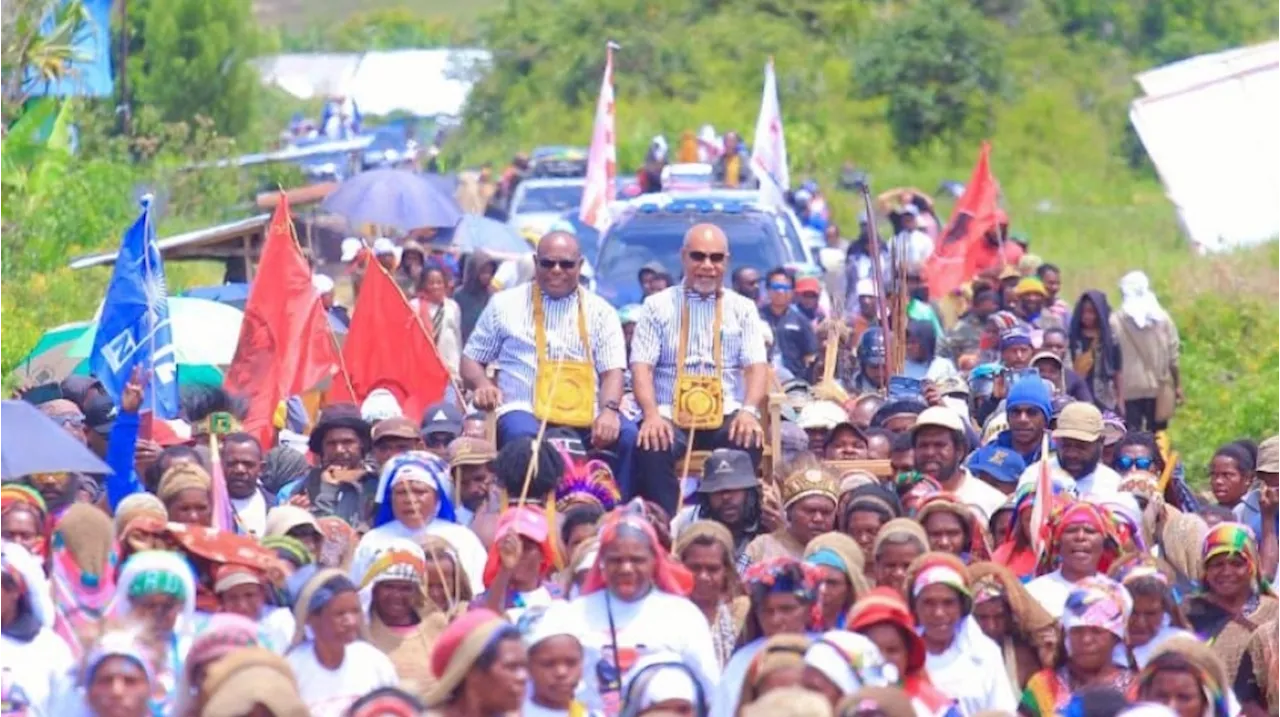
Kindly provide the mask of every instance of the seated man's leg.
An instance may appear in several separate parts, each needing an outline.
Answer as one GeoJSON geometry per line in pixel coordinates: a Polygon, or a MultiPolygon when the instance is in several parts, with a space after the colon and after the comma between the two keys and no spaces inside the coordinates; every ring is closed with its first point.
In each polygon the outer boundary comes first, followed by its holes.
{"type": "MultiPolygon", "coordinates": [[[[763,455],[763,444],[752,448],[744,448],[730,441],[730,429],[735,414],[726,415],[724,422],[718,430],[695,434],[695,450],[714,450],[718,448],[728,448],[746,451],[751,458],[753,465],[758,472],[763,455]]],[[[763,440],[767,441],[768,437],[764,435],[763,440]]]]}
{"type": "MultiPolygon", "coordinates": [[[[628,500],[637,496],[661,505],[669,514],[674,514],[679,498],[680,485],[676,475],[677,462],[683,460],[687,437],[686,433],[678,428],[673,428],[674,438],[672,446],[665,450],[647,450],[636,444],[630,477],[630,490],[623,488],[624,499],[628,500]]],[[[634,435],[631,440],[635,441],[634,435]]]]}
{"type": "Polygon", "coordinates": [[[591,442],[591,428],[576,429],[585,447],[590,451],[602,452],[612,471],[620,493],[628,500],[634,495],[632,483],[633,468],[638,434],[638,425],[633,421],[620,415],[619,426],[619,435],[614,444],[596,449],[591,442]]]}
{"type": "Polygon", "coordinates": [[[510,411],[497,418],[497,449],[499,450],[510,441],[522,438],[535,438],[540,428],[541,422],[529,411],[510,411]]]}

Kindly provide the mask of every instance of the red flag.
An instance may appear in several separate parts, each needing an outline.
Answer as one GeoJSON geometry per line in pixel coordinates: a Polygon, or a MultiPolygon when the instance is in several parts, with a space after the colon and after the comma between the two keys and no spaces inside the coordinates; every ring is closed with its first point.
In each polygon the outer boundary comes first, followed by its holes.
{"type": "Polygon", "coordinates": [[[949,295],[978,272],[973,260],[976,249],[980,249],[986,233],[996,226],[997,219],[999,187],[989,168],[990,143],[984,142],[976,165],[962,195],[958,200],[951,218],[941,235],[933,254],[927,259],[926,268],[930,296],[936,299],[949,295]]]}
{"type": "Polygon", "coordinates": [[[249,411],[243,423],[244,430],[255,435],[266,445],[272,445],[272,418],[280,401],[314,387],[332,375],[339,358],[331,336],[325,311],[312,284],[312,272],[294,237],[287,198],[282,193],[268,227],[256,278],[251,287],[235,355],[226,375],[225,385],[228,390],[249,399],[249,411]]]}
{"type": "Polygon", "coordinates": [[[416,420],[422,416],[427,407],[441,400],[449,383],[449,373],[419,318],[389,273],[378,263],[372,261],[363,281],[343,348],[342,355],[350,381],[334,381],[327,400],[360,402],[373,390],[384,387],[395,396],[406,416],[416,420]]]}

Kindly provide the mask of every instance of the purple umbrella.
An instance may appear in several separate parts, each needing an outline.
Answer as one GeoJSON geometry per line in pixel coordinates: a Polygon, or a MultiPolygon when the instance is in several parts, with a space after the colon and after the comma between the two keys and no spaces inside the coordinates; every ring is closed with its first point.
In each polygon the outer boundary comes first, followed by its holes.
{"type": "Polygon", "coordinates": [[[463,215],[455,199],[439,184],[411,171],[402,169],[376,169],[360,173],[342,183],[321,205],[322,210],[343,216],[350,225],[371,224],[392,227],[405,232],[420,228],[442,228],[455,226],[463,215]]]}
{"type": "Polygon", "coordinates": [[[0,437],[0,477],[8,481],[32,474],[74,472],[100,474],[111,474],[111,470],[107,465],[57,423],[31,404],[20,400],[4,400],[0,405],[0,422],[5,427],[0,437]]]}

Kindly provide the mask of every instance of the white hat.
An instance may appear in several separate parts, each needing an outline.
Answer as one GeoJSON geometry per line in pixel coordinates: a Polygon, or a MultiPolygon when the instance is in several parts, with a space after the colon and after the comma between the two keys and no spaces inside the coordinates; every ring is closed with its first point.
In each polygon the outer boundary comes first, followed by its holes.
{"type": "Polygon", "coordinates": [[[344,263],[348,263],[354,260],[363,246],[362,240],[355,237],[346,237],[341,244],[341,255],[340,260],[344,263]]]}
{"type": "Polygon", "coordinates": [[[319,294],[325,294],[334,291],[335,285],[333,279],[326,275],[322,274],[313,274],[311,282],[315,290],[319,294]]]}
{"type": "Polygon", "coordinates": [[[830,430],[841,424],[849,421],[848,415],[842,406],[832,401],[820,400],[809,403],[802,409],[797,419],[797,425],[803,429],[821,429],[830,430]]]}
{"type": "Polygon", "coordinates": [[[396,254],[396,247],[390,239],[383,237],[379,237],[373,244],[373,252],[376,256],[380,256],[396,254]]]}
{"type": "Polygon", "coordinates": [[[877,297],[874,282],[871,278],[862,278],[857,281],[855,285],[856,294],[859,298],[864,297],[877,297]]]}
{"type": "Polygon", "coordinates": [[[393,417],[403,417],[402,408],[393,394],[384,387],[371,391],[361,405],[361,416],[364,421],[371,423],[393,417]]]}

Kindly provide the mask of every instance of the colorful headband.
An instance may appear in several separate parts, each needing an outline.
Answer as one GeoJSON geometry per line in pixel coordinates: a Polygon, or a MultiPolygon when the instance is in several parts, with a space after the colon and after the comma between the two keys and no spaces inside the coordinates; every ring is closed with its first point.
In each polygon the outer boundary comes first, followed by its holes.
{"type": "Polygon", "coordinates": [[[184,580],[179,576],[167,570],[145,570],[138,573],[129,584],[127,594],[131,598],[141,597],[158,594],[167,595],[179,600],[186,600],[186,588],[184,580]]]}
{"type": "Polygon", "coordinates": [[[1099,574],[1077,583],[1075,588],[1069,593],[1065,605],[1062,620],[1063,627],[1067,630],[1077,627],[1099,627],[1111,632],[1123,641],[1126,633],[1129,616],[1132,609],[1132,600],[1128,592],[1118,583],[1099,574]]]}
{"type": "Polygon", "coordinates": [[[924,588],[937,584],[941,584],[951,588],[967,598],[972,597],[970,590],[967,586],[964,577],[948,565],[935,564],[925,568],[918,573],[912,587],[912,597],[918,597],[924,588]]]}

